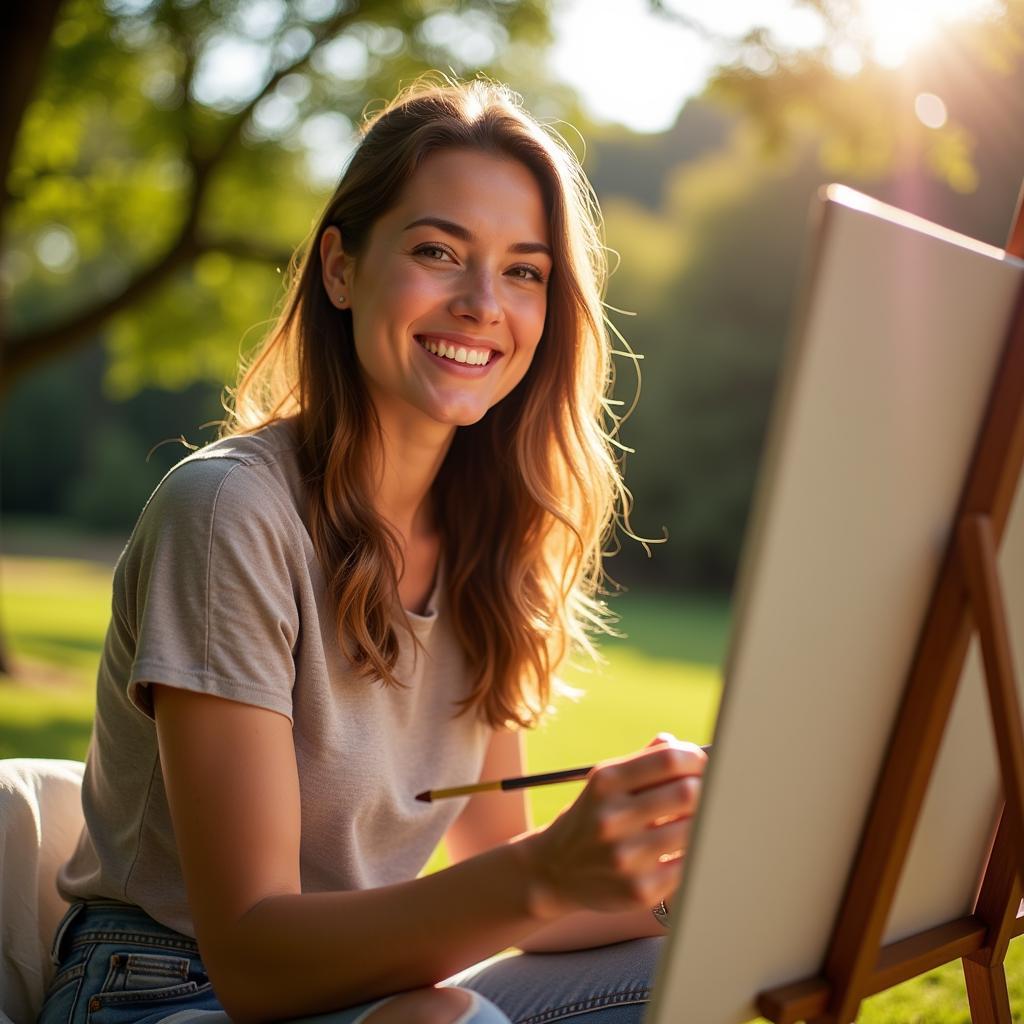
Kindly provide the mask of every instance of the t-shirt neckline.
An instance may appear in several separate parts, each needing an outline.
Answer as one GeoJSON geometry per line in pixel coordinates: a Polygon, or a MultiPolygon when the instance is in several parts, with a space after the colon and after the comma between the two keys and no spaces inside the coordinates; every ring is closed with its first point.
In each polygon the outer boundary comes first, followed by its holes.
{"type": "Polygon", "coordinates": [[[443,556],[439,556],[432,589],[428,598],[425,611],[420,613],[402,607],[404,614],[413,622],[429,623],[435,620],[438,614],[444,571],[444,561],[443,556]]]}

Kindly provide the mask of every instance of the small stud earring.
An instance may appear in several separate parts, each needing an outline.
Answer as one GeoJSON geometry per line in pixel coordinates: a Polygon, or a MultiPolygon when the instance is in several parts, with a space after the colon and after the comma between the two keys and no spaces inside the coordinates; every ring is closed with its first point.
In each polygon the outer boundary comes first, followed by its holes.
{"type": "Polygon", "coordinates": [[[345,296],[342,294],[338,294],[337,299],[338,303],[344,303],[345,301],[345,296]]]}

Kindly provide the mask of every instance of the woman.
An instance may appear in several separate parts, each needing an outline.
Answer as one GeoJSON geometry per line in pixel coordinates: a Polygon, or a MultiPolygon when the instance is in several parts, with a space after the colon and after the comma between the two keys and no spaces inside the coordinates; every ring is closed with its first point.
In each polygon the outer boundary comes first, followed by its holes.
{"type": "Polygon", "coordinates": [[[279,321],[237,388],[231,422],[222,437],[172,468],[147,503],[115,570],[113,613],[100,668],[95,726],[82,793],[87,826],[57,885],[71,906],[54,939],[56,966],[40,1024],[231,1020],[241,1024],[322,1015],[333,1024],[558,1019],[639,1020],[663,927],[650,910],[675,891],[705,757],[698,748],[661,735],[644,751],[597,766],[577,800],[546,828],[532,829],[523,791],[422,803],[418,791],[524,772],[522,734],[550,709],[555,672],[570,648],[591,650],[586,628],[602,624],[600,551],[623,491],[602,425],[611,359],[601,313],[604,270],[589,187],[573,157],[496,85],[419,82],[372,119],[298,266],[279,321]],[[416,877],[443,837],[453,866],[416,877]],[[524,952],[487,962],[512,946],[524,952]]]}

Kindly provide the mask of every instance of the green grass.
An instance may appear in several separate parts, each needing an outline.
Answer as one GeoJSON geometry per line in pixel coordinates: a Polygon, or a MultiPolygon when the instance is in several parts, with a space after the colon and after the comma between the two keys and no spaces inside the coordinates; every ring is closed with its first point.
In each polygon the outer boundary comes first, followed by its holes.
{"type": "Polygon", "coordinates": [[[54,757],[84,760],[91,730],[96,672],[109,615],[111,571],[107,564],[71,559],[49,559],[9,556],[0,560],[0,620],[20,685],[0,682],[0,757],[54,757]]]}
{"type": "MultiPolygon", "coordinates": [[[[728,630],[728,609],[725,603],[630,593],[615,600],[628,639],[605,643],[606,665],[599,669],[577,667],[567,672],[567,682],[586,691],[578,702],[562,701],[558,715],[527,737],[530,771],[541,771],[586,764],[639,749],[663,729],[699,744],[710,740],[720,692],[719,670],[728,630]]],[[[70,558],[50,559],[26,554],[0,559],[0,604],[6,639],[18,667],[18,684],[0,682],[0,757],[24,756],[85,758],[91,729],[96,671],[109,616],[111,563],[70,558]]],[[[864,1001],[858,1021],[864,1024],[966,1024],[970,1018],[962,972],[955,962],[864,1001]]],[[[535,823],[546,824],[580,791],[581,783],[536,788],[530,794],[535,823]]],[[[1024,944],[1019,937],[1011,944],[1006,963],[1014,1021],[1024,1020],[1024,944]]],[[[425,870],[435,870],[447,863],[441,848],[425,870]]]]}

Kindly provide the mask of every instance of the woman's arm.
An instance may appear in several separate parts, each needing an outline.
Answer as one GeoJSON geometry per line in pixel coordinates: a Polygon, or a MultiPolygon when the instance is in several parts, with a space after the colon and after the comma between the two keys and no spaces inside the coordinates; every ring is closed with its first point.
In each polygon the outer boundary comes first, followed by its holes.
{"type": "Polygon", "coordinates": [[[300,798],[291,723],[275,712],[223,698],[152,684],[160,757],[174,830],[200,951],[218,997],[233,1021],[245,1024],[316,1014],[403,990],[426,987],[521,940],[541,923],[531,899],[531,880],[538,874],[530,862],[529,843],[509,843],[425,878],[366,891],[302,893],[299,874],[300,798]]]}
{"type": "MultiPolygon", "coordinates": [[[[452,863],[457,863],[491,849],[533,828],[526,790],[482,793],[471,797],[462,813],[445,835],[446,848],[452,863]]],[[[595,947],[642,937],[663,935],[665,930],[647,909],[617,912],[579,911],[537,928],[514,946],[526,952],[556,952],[595,947]]],[[[479,781],[515,777],[526,774],[525,737],[523,732],[495,731],[489,744],[479,781]]]]}
{"type": "Polygon", "coordinates": [[[539,929],[530,934],[526,940],[514,945],[524,952],[545,953],[584,949],[616,943],[638,938],[665,936],[666,929],[659,924],[650,910],[641,909],[632,911],[603,913],[590,911],[578,911],[539,929]]]}
{"type": "Polygon", "coordinates": [[[685,846],[689,816],[696,807],[704,754],[692,745],[648,751],[598,765],[575,802],[550,825],[526,833],[433,874],[402,883],[363,891],[302,893],[299,872],[301,832],[300,795],[291,723],[284,715],[233,700],[152,684],[160,762],[197,941],[217,996],[236,1024],[250,1024],[320,1013],[397,992],[431,986],[463,968],[520,943],[544,925],[587,908],[601,913],[644,908],[674,889],[676,870],[660,863],[661,856],[685,846]]]}

